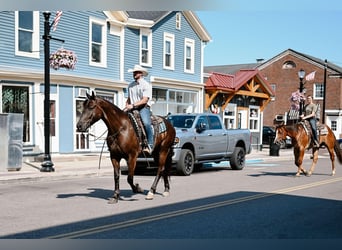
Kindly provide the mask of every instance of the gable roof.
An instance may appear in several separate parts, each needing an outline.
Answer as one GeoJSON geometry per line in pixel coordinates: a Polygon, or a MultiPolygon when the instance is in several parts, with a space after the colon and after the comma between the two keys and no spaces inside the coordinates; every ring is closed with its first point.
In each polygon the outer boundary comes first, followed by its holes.
{"type": "Polygon", "coordinates": [[[170,11],[126,11],[127,14],[129,18],[146,20],[150,20],[154,22],[156,22],[163,18],[166,15],[170,13],[170,11]]]}
{"type": "Polygon", "coordinates": [[[214,72],[213,72],[207,81],[205,85],[205,89],[219,89],[229,91],[229,90],[234,91],[234,76],[232,75],[214,72]]]}
{"type": "MultiPolygon", "coordinates": [[[[262,69],[268,66],[274,62],[287,55],[291,55],[296,57],[313,64],[321,68],[325,68],[325,60],[320,59],[294,50],[292,49],[288,49],[270,59],[263,62],[258,66],[257,67],[258,69],[262,69]]],[[[328,61],[327,64],[327,69],[332,71],[335,73],[342,73],[342,67],[340,67],[328,61]]]]}
{"type": "MultiPolygon", "coordinates": [[[[119,21],[121,25],[125,24],[125,25],[137,28],[152,28],[156,24],[162,20],[168,15],[174,11],[105,11],[106,14],[111,22],[116,23],[119,21]]],[[[203,42],[209,42],[212,40],[210,35],[201,22],[195,12],[191,11],[181,11],[184,16],[191,26],[196,33],[203,42]]]]}
{"type": "Polygon", "coordinates": [[[203,70],[204,72],[205,73],[218,72],[226,74],[232,74],[232,75],[236,74],[239,70],[244,69],[255,69],[261,63],[250,63],[248,64],[243,64],[227,65],[209,66],[205,66],[203,70]]]}
{"type": "Polygon", "coordinates": [[[274,95],[274,91],[266,80],[260,75],[260,71],[256,69],[244,69],[238,71],[235,75],[213,72],[207,81],[205,85],[206,90],[212,89],[221,90],[229,92],[236,92],[244,85],[250,80],[255,77],[260,81],[264,90],[270,95],[274,95]]]}

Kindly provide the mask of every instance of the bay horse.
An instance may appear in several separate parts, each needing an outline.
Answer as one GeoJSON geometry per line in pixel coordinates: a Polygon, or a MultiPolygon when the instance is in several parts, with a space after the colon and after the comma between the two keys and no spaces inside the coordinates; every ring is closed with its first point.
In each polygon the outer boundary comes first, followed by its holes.
{"type": "Polygon", "coordinates": [[[331,175],[334,176],[335,174],[335,166],[334,161],[335,159],[334,150],[340,163],[342,163],[342,153],[338,143],[334,134],[330,128],[325,124],[320,125],[319,141],[320,147],[313,147],[313,141],[311,138],[311,127],[306,128],[302,121],[300,122],[292,125],[285,125],[283,124],[276,126],[276,137],[273,143],[280,143],[280,141],[285,140],[287,136],[291,137],[294,153],[295,160],[295,164],[298,168],[296,176],[300,176],[301,172],[302,173],[307,176],[311,176],[315,168],[316,164],[318,160],[318,155],[319,149],[323,144],[327,149],[330,156],[332,171],[331,175]],[[305,150],[309,149],[312,148],[313,156],[313,161],[311,166],[308,172],[302,167],[305,150]]]}
{"type": "MultiPolygon", "coordinates": [[[[92,91],[92,95],[87,94],[87,98],[83,104],[83,110],[76,127],[79,132],[85,132],[88,128],[101,119],[106,125],[108,130],[107,139],[106,139],[111,161],[114,171],[114,192],[113,197],[109,199],[109,203],[117,203],[120,196],[119,182],[120,176],[120,163],[121,159],[127,160],[128,172],[127,181],[131,187],[133,193],[144,193],[138,184],[133,184],[133,179],[136,166],[136,161],[142,149],[136,132],[127,112],[124,111],[112,103],[97,96],[92,91]]],[[[158,133],[155,132],[154,139],[155,145],[152,154],[158,166],[157,174],[149,191],[145,199],[152,200],[156,191],[157,184],[162,176],[164,180],[164,188],[163,196],[168,196],[170,187],[169,182],[169,172],[172,162],[172,148],[175,138],[175,129],[165,118],[160,117],[161,121],[165,124],[164,130],[158,133]]]]}

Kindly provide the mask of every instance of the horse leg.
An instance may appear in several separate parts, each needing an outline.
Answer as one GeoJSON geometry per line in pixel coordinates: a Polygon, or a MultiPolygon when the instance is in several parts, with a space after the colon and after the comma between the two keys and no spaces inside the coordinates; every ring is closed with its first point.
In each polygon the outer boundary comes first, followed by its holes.
{"type": "Polygon", "coordinates": [[[332,171],[331,176],[334,176],[335,174],[335,166],[334,162],[335,158],[334,149],[334,144],[332,145],[328,145],[326,144],[330,157],[332,167],[332,171]]]}
{"type": "Polygon", "coordinates": [[[119,169],[120,169],[119,160],[113,159],[112,157],[111,161],[113,166],[114,172],[114,192],[113,197],[110,198],[108,202],[109,204],[113,204],[118,202],[120,194],[119,184],[119,180],[120,176],[119,169]]]}
{"type": "Polygon", "coordinates": [[[159,158],[158,169],[157,174],[152,185],[150,190],[147,195],[145,199],[150,200],[152,200],[154,197],[158,183],[161,177],[163,176],[164,182],[164,186],[165,188],[163,194],[164,197],[169,196],[169,192],[170,186],[169,188],[168,172],[166,168],[165,167],[166,158],[165,153],[160,153],[159,158]]]}
{"type": "Polygon", "coordinates": [[[145,198],[147,200],[152,200],[154,197],[154,193],[155,195],[157,185],[161,177],[161,172],[159,168],[158,169],[157,174],[149,191],[145,198]]]}
{"type": "Polygon", "coordinates": [[[299,177],[301,173],[304,173],[305,176],[307,173],[305,169],[302,166],[304,154],[304,148],[296,147],[294,149],[295,161],[295,165],[298,167],[297,172],[295,176],[298,177],[299,177]]]}
{"type": "Polygon", "coordinates": [[[143,193],[143,191],[140,187],[138,183],[134,184],[134,175],[136,164],[136,160],[137,156],[135,157],[129,157],[128,162],[127,160],[128,168],[128,172],[127,181],[131,187],[133,193],[143,193]]]}
{"type": "Polygon", "coordinates": [[[311,176],[315,168],[316,164],[318,160],[318,152],[319,152],[318,148],[313,148],[313,159],[312,164],[308,172],[307,176],[311,176]]]}
{"type": "Polygon", "coordinates": [[[164,188],[163,196],[165,197],[169,196],[170,192],[169,175],[170,170],[172,166],[172,157],[171,152],[168,152],[167,159],[166,158],[165,168],[163,172],[164,184],[164,188]]]}

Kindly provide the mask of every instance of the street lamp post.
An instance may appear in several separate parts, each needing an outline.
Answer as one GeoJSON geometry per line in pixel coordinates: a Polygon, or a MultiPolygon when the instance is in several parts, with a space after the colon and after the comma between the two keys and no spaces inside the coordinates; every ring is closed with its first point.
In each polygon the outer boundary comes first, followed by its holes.
{"type": "MultiPolygon", "coordinates": [[[[300,94],[304,93],[303,92],[304,86],[303,80],[305,76],[305,71],[302,69],[300,69],[298,73],[298,76],[300,81],[299,90],[300,94]]],[[[304,104],[303,100],[300,100],[299,113],[299,115],[302,115],[303,111],[303,108],[304,104]]]]}
{"type": "Polygon", "coordinates": [[[49,20],[51,13],[49,12],[44,12],[43,14],[45,19],[44,26],[44,33],[43,37],[44,41],[44,94],[44,128],[45,146],[44,159],[41,165],[43,167],[39,170],[42,172],[54,172],[53,164],[51,160],[50,151],[50,67],[49,63],[50,49],[50,38],[51,40],[50,31],[50,25],[49,20]]]}
{"type": "Polygon", "coordinates": [[[324,72],[324,79],[323,100],[322,117],[322,124],[326,123],[325,122],[325,114],[326,98],[326,88],[327,72],[327,59],[325,59],[324,72]]]}

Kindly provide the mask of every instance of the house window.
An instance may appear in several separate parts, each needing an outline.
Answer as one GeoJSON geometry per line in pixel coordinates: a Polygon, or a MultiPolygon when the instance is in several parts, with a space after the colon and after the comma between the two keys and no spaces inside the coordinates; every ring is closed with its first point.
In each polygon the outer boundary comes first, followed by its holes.
{"type": "MultiPolygon", "coordinates": [[[[75,150],[89,150],[89,130],[85,131],[87,132],[75,132],[75,150]]],[[[75,102],[75,119],[77,122],[80,118],[83,110],[83,107],[84,99],[76,99],[75,102]]]]}
{"type": "Polygon", "coordinates": [[[250,106],[249,111],[249,129],[252,131],[258,131],[259,119],[259,107],[255,106],[250,106]]]}
{"type": "Polygon", "coordinates": [[[164,33],[164,68],[173,70],[174,68],[174,34],[164,33]]]}
{"type": "Polygon", "coordinates": [[[180,30],[181,28],[181,13],[179,12],[177,13],[176,14],[176,29],[180,30]]]}
{"type": "Polygon", "coordinates": [[[2,108],[1,112],[6,113],[24,113],[23,136],[23,142],[30,142],[30,112],[29,91],[29,87],[25,86],[18,86],[4,85],[0,90],[2,93],[2,108]]]}
{"type": "Polygon", "coordinates": [[[333,120],[335,121],[331,121],[331,126],[330,126],[332,131],[337,131],[337,121],[333,120]]]}
{"type": "Polygon", "coordinates": [[[185,47],[184,56],[185,54],[184,63],[184,71],[188,73],[194,73],[194,47],[195,45],[194,40],[185,38],[185,47]]]}
{"type": "MultiPolygon", "coordinates": [[[[276,85],[277,84],[274,83],[270,84],[270,85],[274,93],[276,93],[276,85]]],[[[275,100],[275,96],[277,95],[275,95],[271,97],[271,100],[274,101],[275,100]]]]}
{"type": "Polygon", "coordinates": [[[296,68],[296,64],[292,61],[287,61],[283,64],[282,68],[285,69],[291,69],[296,68]]]}
{"type": "Polygon", "coordinates": [[[15,35],[15,54],[20,56],[24,56],[36,58],[39,58],[39,11],[15,11],[15,26],[16,30],[15,35]]]}
{"type": "Polygon", "coordinates": [[[89,41],[90,47],[90,53],[89,57],[90,65],[97,66],[106,67],[107,65],[107,41],[106,36],[107,38],[106,29],[106,22],[102,20],[96,20],[90,19],[90,43],[89,41]]]}
{"type": "Polygon", "coordinates": [[[228,103],[228,104],[225,109],[223,113],[223,121],[227,129],[231,129],[236,128],[236,113],[237,109],[236,104],[232,103],[228,103]]]}
{"type": "Polygon", "coordinates": [[[141,55],[140,56],[140,63],[141,65],[150,66],[152,65],[152,34],[150,30],[141,29],[140,48],[141,48],[140,51],[141,55]]]}
{"type": "Polygon", "coordinates": [[[153,88],[152,100],[156,103],[153,106],[153,113],[160,115],[165,115],[168,113],[193,113],[198,109],[197,105],[198,101],[198,96],[197,92],[189,91],[184,91],[172,90],[153,88]]]}
{"type": "Polygon", "coordinates": [[[315,83],[314,86],[314,99],[323,99],[324,95],[324,84],[320,83],[315,83]]]}

